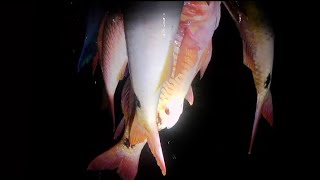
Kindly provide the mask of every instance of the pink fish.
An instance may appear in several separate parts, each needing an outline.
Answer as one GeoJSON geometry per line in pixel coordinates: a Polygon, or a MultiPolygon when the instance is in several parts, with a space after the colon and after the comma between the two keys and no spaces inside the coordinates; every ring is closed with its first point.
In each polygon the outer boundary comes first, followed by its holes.
{"type": "Polygon", "coordinates": [[[200,70],[200,77],[202,78],[207,67],[211,59],[212,51],[212,37],[219,24],[220,18],[220,1],[207,2],[205,1],[189,1],[184,3],[181,16],[179,28],[175,38],[173,51],[172,68],[171,74],[168,79],[164,83],[161,92],[158,108],[158,113],[159,119],[158,123],[161,128],[170,128],[176,124],[182,112],[183,108],[184,99],[185,97],[188,101],[191,106],[194,100],[191,84],[194,78],[200,70]]]}
{"type": "Polygon", "coordinates": [[[106,15],[103,20],[101,24],[98,36],[98,53],[101,58],[101,63],[102,73],[105,84],[105,86],[109,101],[109,105],[111,110],[113,122],[113,128],[115,131],[114,96],[115,92],[119,81],[123,79],[125,72],[126,67],[128,60],[126,45],[125,35],[124,31],[123,16],[120,12],[113,15],[106,15]]]}

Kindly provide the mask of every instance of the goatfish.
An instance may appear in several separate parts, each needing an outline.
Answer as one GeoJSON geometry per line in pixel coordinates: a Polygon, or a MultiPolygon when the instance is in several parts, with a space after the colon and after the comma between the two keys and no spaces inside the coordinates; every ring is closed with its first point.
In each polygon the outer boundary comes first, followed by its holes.
{"type": "Polygon", "coordinates": [[[200,70],[200,79],[202,78],[211,59],[212,51],[212,37],[219,24],[221,14],[220,9],[221,1],[213,1],[209,2],[205,1],[185,1],[182,11],[178,31],[175,37],[173,54],[174,53],[171,66],[172,70],[168,80],[165,81],[162,88],[158,108],[158,125],[162,128],[170,128],[176,124],[183,110],[184,99],[185,97],[191,106],[193,104],[194,98],[191,83],[200,70]]]}
{"type": "Polygon", "coordinates": [[[243,62],[252,72],[257,94],[256,110],[248,155],[251,153],[261,115],[266,119],[271,126],[273,126],[273,112],[272,97],[270,89],[272,77],[272,73],[274,53],[274,35],[272,27],[268,21],[268,19],[257,3],[253,1],[224,1],[225,6],[235,22],[242,38],[243,52],[243,62]]]}
{"type": "Polygon", "coordinates": [[[103,11],[99,9],[89,14],[87,30],[87,35],[84,44],[82,52],[80,58],[78,68],[79,72],[85,64],[92,63],[92,71],[94,74],[98,65],[101,67],[102,73],[103,78],[105,86],[105,93],[108,95],[103,94],[103,106],[107,106],[105,100],[107,100],[110,110],[112,114],[113,126],[113,131],[115,131],[115,123],[114,100],[114,95],[119,81],[123,79],[127,73],[126,68],[128,60],[124,30],[123,16],[120,11],[112,14],[103,13],[103,11]]]}
{"type": "Polygon", "coordinates": [[[88,170],[112,170],[117,168],[117,172],[121,178],[129,180],[134,179],[138,171],[138,168],[140,156],[142,150],[147,141],[146,139],[140,143],[134,144],[130,144],[129,139],[129,130],[135,115],[136,98],[131,86],[131,82],[129,78],[126,81],[122,91],[121,98],[121,105],[124,116],[118,126],[115,134],[118,136],[122,133],[124,127],[124,132],[122,137],[120,141],[115,145],[105,152],[98,156],[93,160],[89,163],[88,170]]]}
{"type": "Polygon", "coordinates": [[[101,39],[100,44],[98,42],[98,49],[101,49],[101,61],[100,61],[102,72],[103,77],[105,84],[106,91],[108,96],[110,110],[112,114],[113,124],[113,131],[115,131],[115,123],[114,100],[114,95],[118,84],[120,80],[123,80],[128,60],[126,45],[126,41],[125,37],[124,28],[123,16],[121,12],[118,13],[107,15],[104,18],[101,24],[98,37],[101,39]]]}
{"type": "Polygon", "coordinates": [[[128,56],[128,61],[131,84],[136,97],[136,105],[135,116],[129,134],[129,140],[130,144],[138,144],[146,139],[150,149],[157,162],[157,164],[160,168],[163,175],[167,174],[162,151],[160,139],[157,124],[157,110],[161,87],[170,74],[170,69],[174,38],[178,29],[183,2],[181,1],[137,1],[124,12],[124,25],[128,56]]]}

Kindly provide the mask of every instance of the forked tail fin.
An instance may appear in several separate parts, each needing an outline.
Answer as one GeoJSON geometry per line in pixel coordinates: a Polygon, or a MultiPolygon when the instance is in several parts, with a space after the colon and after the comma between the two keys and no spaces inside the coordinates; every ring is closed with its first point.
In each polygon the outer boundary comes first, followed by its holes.
{"type": "Polygon", "coordinates": [[[99,170],[113,170],[117,168],[117,172],[121,178],[125,179],[126,180],[133,180],[137,174],[140,155],[141,151],[145,145],[146,141],[143,142],[135,145],[134,146],[130,146],[127,139],[122,139],[120,142],[107,151],[98,156],[92,161],[90,163],[88,167],[88,170],[96,171],[99,170]]]}
{"type": "Polygon", "coordinates": [[[250,144],[249,150],[248,154],[251,154],[252,149],[257,131],[258,125],[260,121],[261,117],[261,114],[268,122],[272,127],[273,125],[273,113],[272,96],[270,90],[267,95],[264,99],[261,100],[261,97],[258,96],[257,100],[257,104],[255,118],[252,132],[250,144]]]}

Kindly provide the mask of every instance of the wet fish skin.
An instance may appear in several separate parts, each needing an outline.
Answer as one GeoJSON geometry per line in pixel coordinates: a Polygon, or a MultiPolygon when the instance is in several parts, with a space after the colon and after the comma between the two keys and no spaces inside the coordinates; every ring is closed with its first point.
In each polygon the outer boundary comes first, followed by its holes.
{"type": "Polygon", "coordinates": [[[251,153],[261,115],[266,119],[271,126],[273,126],[273,112],[272,97],[270,89],[272,78],[272,74],[274,54],[274,36],[273,29],[264,12],[255,1],[224,1],[225,6],[235,22],[242,38],[243,54],[244,63],[252,72],[257,94],[257,99],[255,116],[248,155],[251,153]]]}
{"type": "Polygon", "coordinates": [[[132,86],[137,98],[136,114],[136,118],[133,122],[130,133],[130,143],[135,144],[142,139],[146,138],[151,151],[155,157],[163,175],[166,175],[166,170],[157,125],[157,107],[159,99],[161,86],[170,74],[170,56],[170,49],[172,48],[173,40],[178,28],[183,2],[181,1],[137,1],[124,12],[125,30],[125,34],[127,42],[128,58],[130,78],[132,86]]]}
{"type": "Polygon", "coordinates": [[[172,69],[170,77],[164,82],[161,92],[158,108],[158,125],[162,128],[170,128],[176,124],[183,110],[184,98],[187,98],[189,104],[193,104],[193,94],[191,84],[196,75],[200,70],[200,77],[201,79],[211,59],[212,51],[212,38],[215,30],[218,28],[221,14],[220,7],[221,2],[219,1],[208,2],[202,1],[186,1],[183,7],[178,30],[175,40],[172,62],[172,69]]]}
{"type": "Polygon", "coordinates": [[[120,141],[115,145],[103,153],[98,156],[89,163],[88,169],[93,171],[102,170],[112,170],[117,168],[117,172],[122,179],[131,180],[135,178],[138,171],[138,168],[141,151],[146,143],[146,138],[142,141],[136,144],[130,144],[129,139],[129,135],[130,127],[132,124],[133,118],[135,115],[135,95],[132,89],[130,80],[127,79],[123,88],[121,98],[121,105],[124,115],[116,131],[116,135],[120,135],[124,127],[124,132],[122,137],[120,141]]]}

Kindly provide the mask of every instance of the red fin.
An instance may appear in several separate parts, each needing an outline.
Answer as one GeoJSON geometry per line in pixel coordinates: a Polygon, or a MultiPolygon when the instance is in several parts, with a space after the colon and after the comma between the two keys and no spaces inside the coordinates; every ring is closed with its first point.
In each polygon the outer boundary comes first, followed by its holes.
{"type": "Polygon", "coordinates": [[[101,170],[112,170],[118,168],[117,173],[124,179],[134,179],[137,173],[138,169],[139,160],[141,151],[145,144],[145,142],[136,145],[131,147],[128,147],[124,145],[123,141],[120,141],[120,142],[110,149],[97,157],[92,161],[90,163],[88,167],[88,170],[94,170],[92,171],[101,170]]]}
{"type": "Polygon", "coordinates": [[[254,55],[254,51],[252,47],[251,47],[249,42],[246,42],[244,39],[242,44],[243,46],[243,64],[247,66],[251,71],[253,71],[255,67],[254,58],[253,60],[254,55]]]}
{"type": "Polygon", "coordinates": [[[208,47],[204,53],[206,53],[204,57],[204,59],[201,65],[200,72],[200,78],[201,80],[211,60],[212,54],[212,41],[210,41],[210,43],[208,47]]]}
{"type": "Polygon", "coordinates": [[[253,146],[257,131],[259,123],[261,119],[261,113],[269,123],[272,127],[273,123],[273,116],[272,99],[271,92],[269,91],[267,96],[259,96],[258,94],[257,100],[255,117],[253,127],[250,144],[249,150],[248,154],[251,154],[251,151],[253,146]]]}
{"type": "Polygon", "coordinates": [[[269,92],[266,98],[262,108],[262,113],[263,117],[267,120],[271,127],[272,125],[273,127],[273,110],[272,97],[271,92],[269,92]]]}
{"type": "Polygon", "coordinates": [[[190,103],[188,104],[193,105],[194,100],[193,89],[192,91],[192,86],[190,86],[190,87],[187,94],[185,98],[186,98],[186,100],[190,103]]]}
{"type": "Polygon", "coordinates": [[[120,136],[124,129],[125,122],[124,117],[123,117],[118,125],[117,129],[116,130],[114,135],[114,139],[116,139],[120,136]]]}
{"type": "Polygon", "coordinates": [[[258,125],[260,121],[261,116],[261,112],[262,102],[258,100],[257,102],[256,109],[255,117],[253,126],[252,133],[251,137],[249,150],[248,154],[251,154],[252,149],[254,141],[256,136],[258,125]]]}

